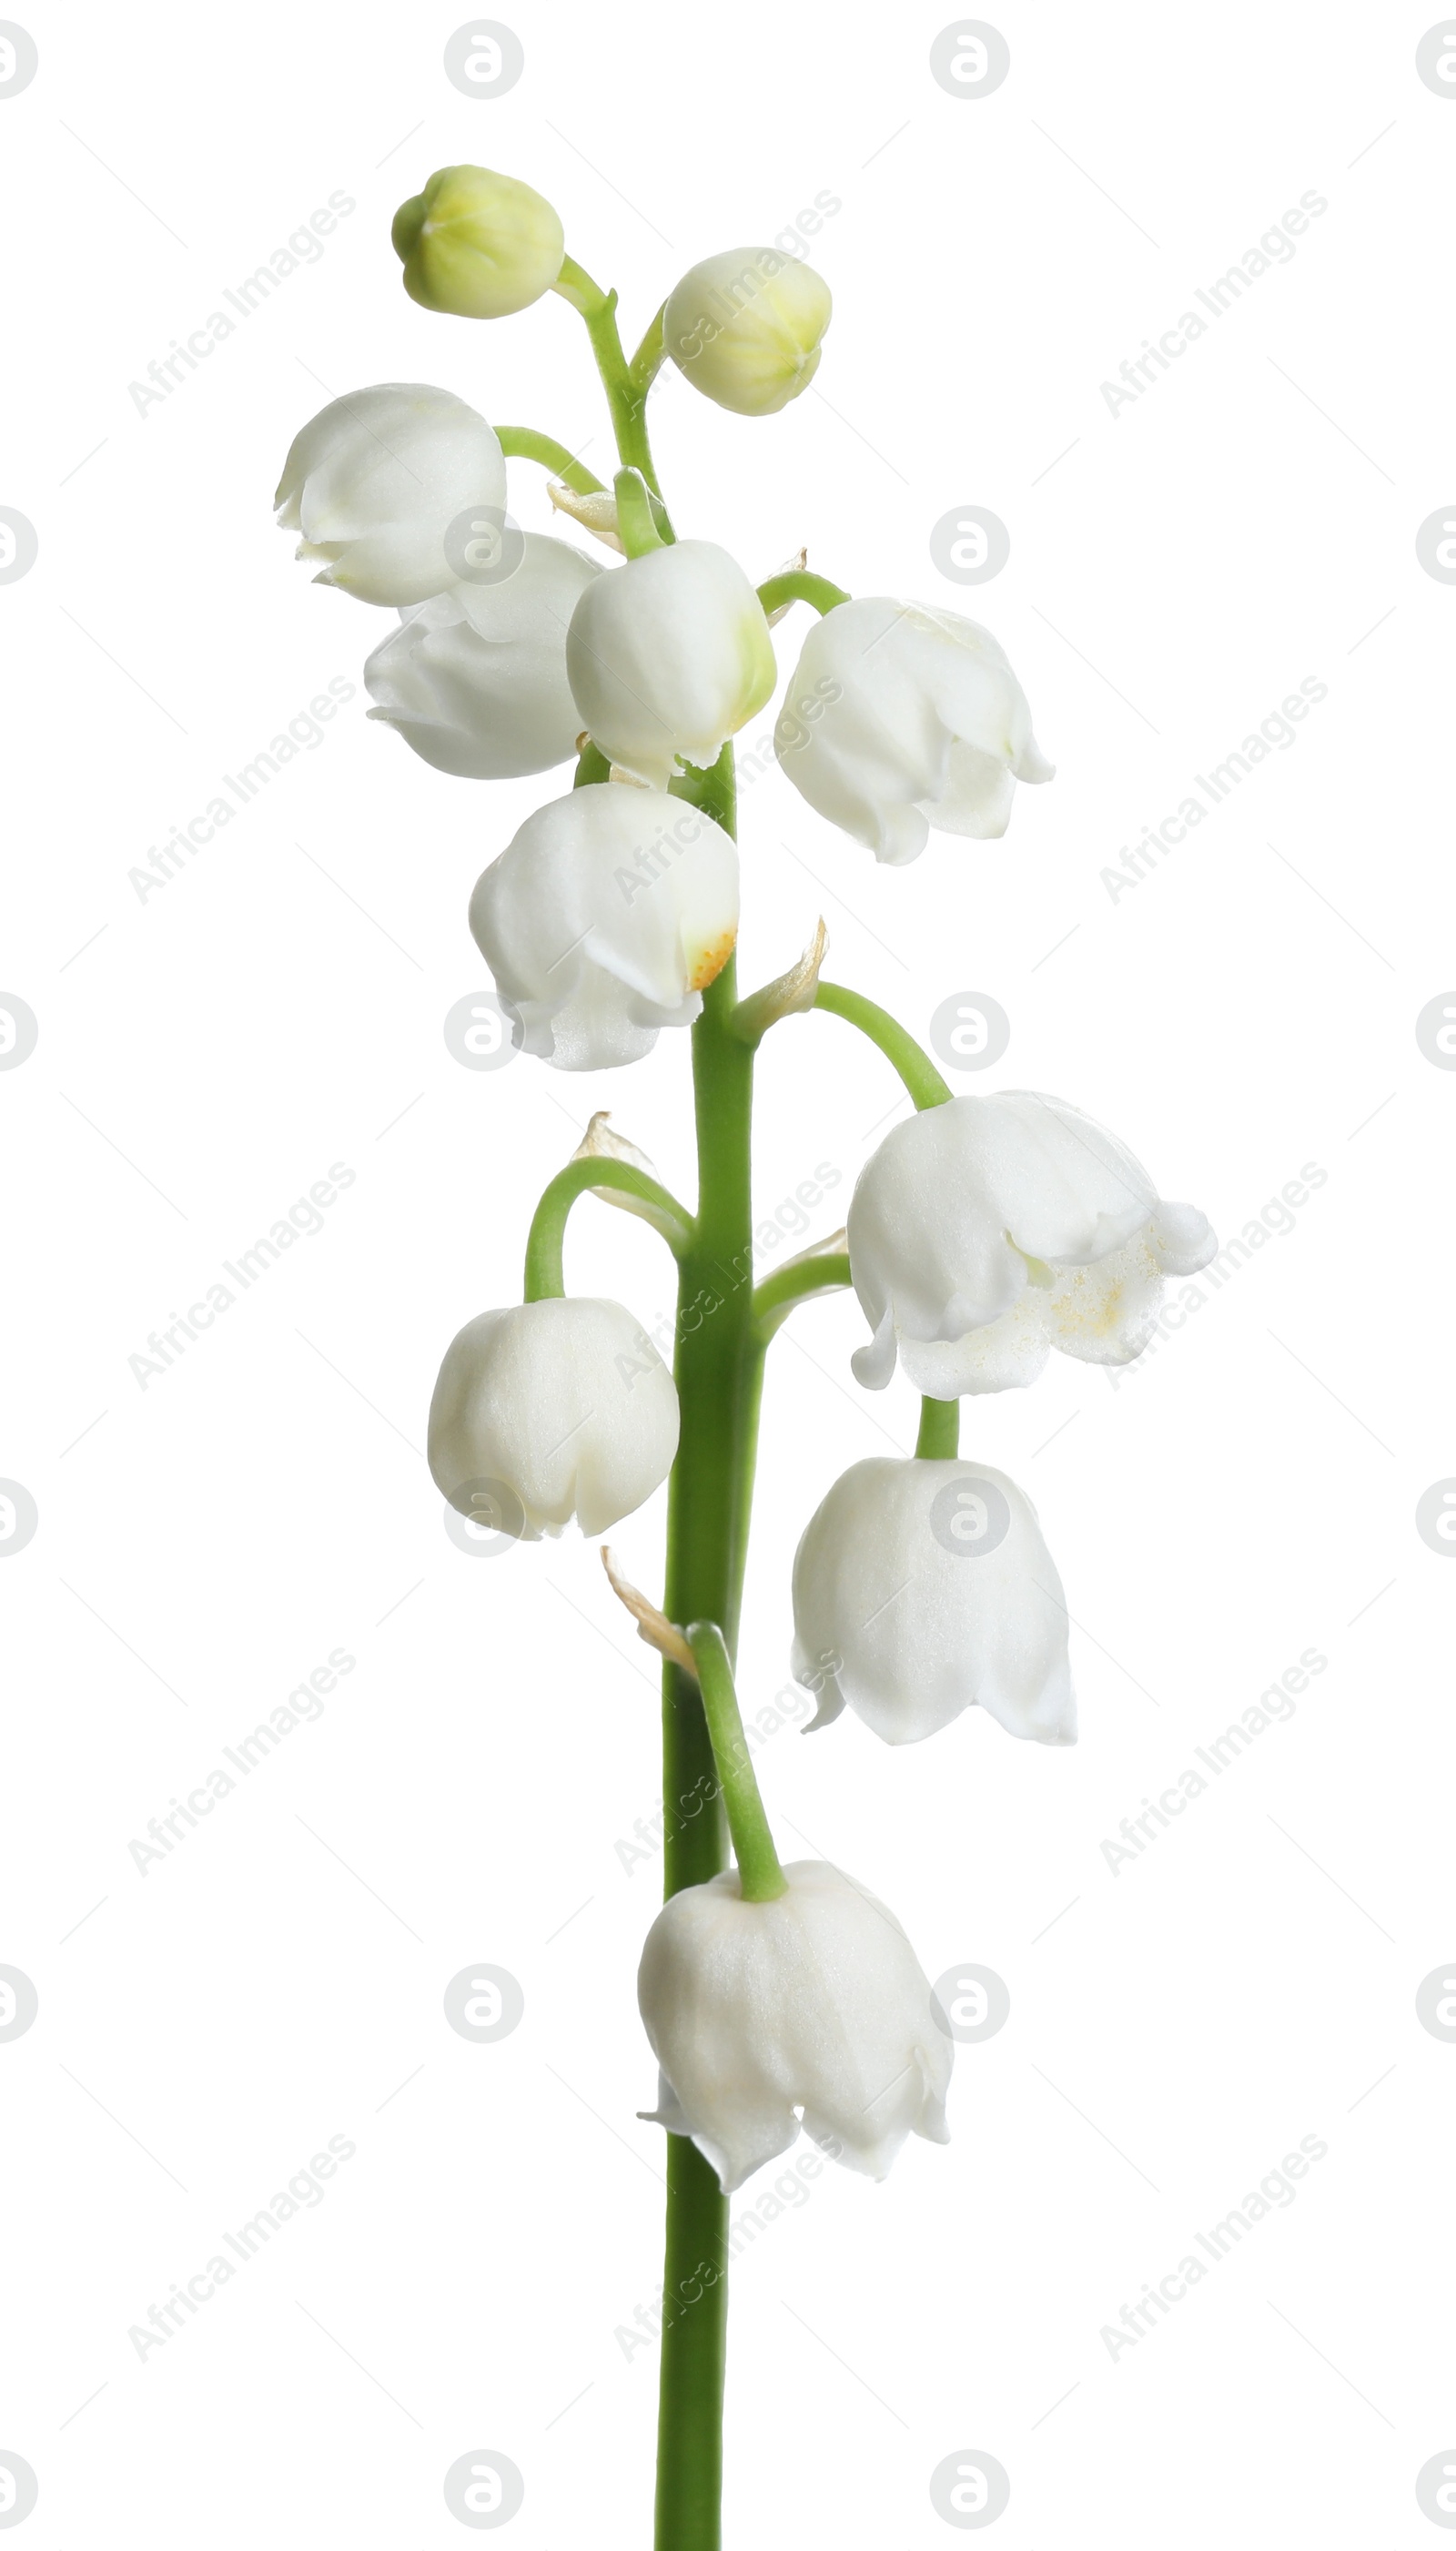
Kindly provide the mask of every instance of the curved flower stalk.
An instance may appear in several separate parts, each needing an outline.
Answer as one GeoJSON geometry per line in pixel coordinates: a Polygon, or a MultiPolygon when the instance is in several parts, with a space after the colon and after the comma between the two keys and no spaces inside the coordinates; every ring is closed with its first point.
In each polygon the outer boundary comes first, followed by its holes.
{"type": "Polygon", "coordinates": [[[600,784],[582,788],[532,815],[476,884],[469,907],[469,929],[491,969],[504,1008],[522,1024],[525,1048],[568,1070],[600,1069],[637,1060],[651,1050],[662,1027],[684,1027],[700,1014],[702,992],[722,972],[736,942],[739,907],[738,862],[733,842],[708,815],[664,792],[600,784]]]}
{"type": "Polygon", "coordinates": [[[1030,707],[1003,651],[990,633],[956,613],[888,598],[842,602],[811,628],[788,685],[775,740],[781,768],[814,809],[890,865],[905,865],[922,852],[931,829],[979,840],[999,838],[1008,829],[1016,780],[1039,784],[1055,775],[1033,736],[1030,707]]]}
{"type": "Polygon", "coordinates": [[[602,568],[574,547],[542,535],[525,534],[519,566],[496,582],[464,582],[400,613],[401,626],[382,641],[364,664],[364,681],[373,704],[367,715],[393,728],[422,759],[449,774],[474,779],[512,777],[546,770],[573,757],[580,722],[566,671],[566,630],[576,602],[602,568]]]}
{"type": "Polygon", "coordinates": [[[451,392],[419,384],[388,384],[351,393],[332,401],[299,432],[289,450],[274,500],[279,528],[302,533],[297,558],[321,564],[314,581],[339,587],[369,603],[399,607],[418,604],[456,584],[459,575],[446,554],[446,533],[468,511],[501,512],[506,490],[504,459],[497,438],[485,420],[451,392]]]}
{"type": "Polygon", "coordinates": [[[1059,1746],[1076,1742],[1077,1723],[1068,1653],[1068,1619],[1060,1581],[1031,1502],[1008,1477],[996,1470],[957,1460],[875,1458],[857,1463],[835,1482],[804,1530],[794,1559],[792,1676],[820,1696],[809,1732],[833,1722],[847,1705],[888,1745],[915,1743],[935,1733],[975,1704],[1012,1735],[1059,1746]]]}
{"type": "Polygon", "coordinates": [[[1166,1275],[1191,1276],[1213,1256],[1217,1241],[1196,1207],[1161,1202],[1147,1173],[1118,1139],[1065,1101],[1027,1092],[953,1097],[892,1128],[859,1176],[847,1218],[848,1251],[855,1288],[874,1335],[852,1360],[857,1379],[884,1388],[899,1359],[914,1386],[937,1400],[1027,1384],[1038,1377],[1053,1347],[1086,1363],[1122,1365],[1140,1353],[1154,1332],[1166,1275]]]}
{"type": "Polygon", "coordinates": [[[1076,1734],[1062,1589],[1030,1502],[1006,1476],[959,1456],[960,1396],[1030,1381],[1054,1347],[1088,1361],[1122,1362],[1148,1337],[1164,1276],[1202,1266],[1215,1244],[1195,1208],[1165,1203],[1126,1147],[1064,1101],[1023,1093],[958,1098],[903,1025],[852,987],[823,981],[824,928],[796,964],[739,999],[734,736],[775,690],[773,627],[800,603],[818,615],[787,683],[775,747],[806,802],[890,866],[917,857],[932,830],[978,840],[1004,833],[1018,783],[1049,779],[1023,689],[995,637],[949,610],[851,594],[799,554],[759,585],[709,537],[677,538],[651,451],[648,397],[665,361],[727,412],[773,416],[815,378],[831,305],[820,277],[770,250],[722,252],[682,275],[629,355],[616,298],[574,259],[556,210],[518,177],[461,165],[435,172],[395,217],[404,288],[420,307],[488,322],[554,295],[582,323],[605,396],[617,459],[606,486],[563,439],[533,424],[493,427],[451,391],[389,383],[334,401],[295,438],[276,501],[324,580],[402,614],[367,663],[372,712],[437,768],[466,777],[521,776],[577,757],[572,789],[530,815],[476,882],[469,925],[527,1053],[572,1071],[641,1060],[665,1028],[689,1028],[698,1186],[689,1210],[598,1109],[573,1157],[547,1181],[526,1240],[524,1301],[472,1319],[447,1350],[429,1419],[429,1465],[447,1499],[522,1540],[608,1527],[669,1483],[663,1604],[634,1591],[604,1550],[612,1583],[663,1662],[664,1904],[642,1952],[640,2008],[660,2069],[667,2185],[657,2551],[719,2551],[729,2191],[807,2130],[847,2167],[881,2177],[909,2136],[943,2141],[952,2049],[905,1932],[875,1896],[827,1861],[780,1862],[732,1684],[766,1362],[780,1327],[826,1293],[854,1287],[873,1331],[854,1368],[875,1388],[900,1364],[924,1396],[914,1459],[859,1462],[833,1485],[803,1532],[793,1570],[794,1672],[819,1693],[818,1727],[850,1708],[889,1745],[916,1743],[975,1705],[1019,1737],[1066,1745],[1076,1734]],[[917,1111],[882,1141],[856,1185],[845,1234],[824,1234],[755,1284],[751,1132],[757,1058],[792,1018],[832,1016],[875,1043],[917,1111]],[[678,1271],[674,1370],[620,1302],[565,1292],[567,1217],[588,1191],[641,1215],[669,1246],[678,1271]],[[513,564],[481,554],[480,517],[502,532],[506,458],[546,468],[552,502],[623,562],[605,564],[528,533],[513,564]]]}

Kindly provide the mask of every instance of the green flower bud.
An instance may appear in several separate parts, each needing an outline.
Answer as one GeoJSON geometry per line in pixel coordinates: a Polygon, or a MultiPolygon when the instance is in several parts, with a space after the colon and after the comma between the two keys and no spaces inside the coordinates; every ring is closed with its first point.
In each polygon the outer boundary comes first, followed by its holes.
{"type": "Polygon", "coordinates": [[[831,316],[831,295],[825,282],[806,264],[769,248],[744,248],[704,259],[680,279],[667,302],[664,317],[665,349],[689,382],[719,405],[746,416],[778,412],[807,386],[819,364],[821,341],[831,316]]]}
{"type": "Polygon", "coordinates": [[[566,255],[563,225],[554,207],[525,182],[481,168],[464,164],[435,171],[420,194],[402,203],[392,224],[391,241],[404,265],[404,288],[424,308],[485,320],[513,314],[535,302],[554,285],[566,255]]]}

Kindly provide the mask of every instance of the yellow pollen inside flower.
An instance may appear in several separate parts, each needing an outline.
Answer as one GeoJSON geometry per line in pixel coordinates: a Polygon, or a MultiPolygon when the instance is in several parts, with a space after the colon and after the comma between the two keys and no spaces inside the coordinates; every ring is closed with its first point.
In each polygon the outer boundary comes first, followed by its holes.
{"type": "Polygon", "coordinates": [[[692,962],[688,979],[688,988],[692,991],[701,991],[712,983],[733,955],[736,944],[736,931],[729,931],[704,947],[692,962]]]}

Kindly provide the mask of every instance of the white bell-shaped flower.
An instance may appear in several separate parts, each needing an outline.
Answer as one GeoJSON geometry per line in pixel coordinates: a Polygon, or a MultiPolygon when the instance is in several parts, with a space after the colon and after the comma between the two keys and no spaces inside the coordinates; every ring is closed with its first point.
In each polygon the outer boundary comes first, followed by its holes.
{"type": "Polygon", "coordinates": [[[1165,1276],[1190,1276],[1207,1263],[1218,1245],[1203,1215],[1191,1205],[1162,1201],[1142,1166],[1113,1135],[1064,1101],[1032,1092],[956,1096],[893,1127],[859,1175],[847,1218],[847,1244],[855,1289],[875,1335],[852,1359],[856,1378],[873,1388],[886,1384],[899,1357],[914,1387],[939,1400],[1027,1384],[1040,1374],[1053,1347],[1087,1363],[1120,1366],[1140,1353],[1155,1331],[1165,1276]]]}
{"type": "Polygon", "coordinates": [[[1002,649],[988,631],[953,612],[886,598],[865,598],[838,604],[810,629],[776,727],[776,751],[784,773],[817,811],[889,864],[906,865],[924,849],[930,829],[977,839],[999,838],[1009,823],[1016,780],[1043,782],[1055,774],[1034,741],[1030,707],[1002,649]]]}
{"type": "Polygon", "coordinates": [[[427,1436],[430,1472],[446,1500],[472,1520],[525,1541],[558,1535],[574,1514],[584,1534],[597,1535],[643,1504],[668,1476],[676,1450],[679,1416],[676,1382],[642,1326],[620,1303],[594,1297],[547,1298],[481,1313],[457,1334],[446,1354],[431,1402],[427,1436]]]}
{"type": "Polygon", "coordinates": [[[689,539],[659,548],[599,576],[578,601],[568,637],[568,673],[583,724],[607,759],[651,786],[665,788],[681,762],[703,769],[714,764],[724,743],[770,700],[778,676],[769,627],[755,588],[729,553],[710,543],[689,539]]]}
{"type": "Polygon", "coordinates": [[[816,1729],[838,1717],[847,1704],[889,1745],[919,1742],[977,1704],[1013,1735],[1056,1745],[1076,1742],[1076,1711],[1068,1656],[1068,1620],[1060,1582],[1030,1501],[1005,1474],[969,1461],[874,1459],[858,1462],[834,1483],[801,1536],[794,1563],[792,1675],[819,1697],[816,1729]]]}
{"type": "Polygon", "coordinates": [[[498,581],[465,581],[400,614],[401,622],[364,663],[364,682],[374,704],[367,716],[393,727],[426,762],[450,774],[476,779],[511,777],[544,770],[572,758],[580,724],[566,672],[566,631],[577,599],[602,568],[574,547],[545,536],[525,533],[518,564],[498,581]]]}
{"type": "Polygon", "coordinates": [[[692,386],[727,410],[754,417],[778,412],[806,387],[816,371],[832,306],[829,288],[808,264],[770,247],[724,251],[697,263],[676,284],[664,310],[664,342],[669,355],[692,386]]]}
{"type": "Polygon", "coordinates": [[[332,401],[301,430],[290,447],[274,501],[279,527],[302,534],[296,557],[321,563],[316,582],[340,587],[365,602],[399,607],[420,603],[454,585],[458,571],[446,555],[447,531],[467,539],[468,514],[502,517],[506,487],[505,463],[496,436],[485,420],[450,391],[426,385],[391,383],[357,391],[332,401]]]}
{"type": "Polygon", "coordinates": [[[636,1060],[651,1050],[661,1027],[689,1025],[701,1009],[701,994],[732,955],[738,926],[739,870],[734,842],[707,815],[665,792],[606,782],[582,787],[535,812],[477,882],[469,908],[470,929],[491,969],[502,1004],[521,1026],[525,1048],[570,1071],[602,1069],[636,1060]]]}
{"type": "Polygon", "coordinates": [[[909,2132],[940,2143],[949,2140],[943,2104],[954,2059],[951,2039],[933,2014],[931,1988],[894,1915],[853,1880],[828,1864],[803,1860],[785,1867],[786,1892],[770,1901],[745,1902],[735,1869],[671,1896],[648,1934],[639,1972],[639,2006],[663,2078],[656,2121],[694,2140],[728,2194],[793,2143],[801,2129],[845,2166],[883,2180],[909,2132]]]}

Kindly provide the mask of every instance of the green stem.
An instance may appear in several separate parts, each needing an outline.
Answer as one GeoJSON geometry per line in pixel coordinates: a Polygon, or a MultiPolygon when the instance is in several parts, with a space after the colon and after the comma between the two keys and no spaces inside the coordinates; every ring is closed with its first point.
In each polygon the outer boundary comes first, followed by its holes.
{"type": "Polygon", "coordinates": [[[611,764],[589,737],[580,750],[572,782],[573,790],[582,786],[609,782],[611,764]]]}
{"type": "Polygon", "coordinates": [[[802,600],[810,604],[822,615],[852,598],[847,592],[827,578],[803,569],[788,569],[773,576],[758,588],[759,598],[766,615],[795,600],[802,600]]]}
{"type": "MultiPolygon", "coordinates": [[[[751,1503],[758,1403],[765,1356],[752,1320],[751,1131],[753,1055],[730,1031],[736,990],[732,961],[708,989],[691,1034],[699,1182],[693,1240],[680,1259],[676,1373],[681,1415],[680,1443],[670,1485],[665,1609],[673,1621],[718,1623],[730,1658],[736,1643],[751,1503]]],[[[720,2543],[721,2440],[727,2307],[727,2205],[713,2171],[688,2138],[670,2134],[658,2465],[656,2551],[717,2551],[720,2543]]],[[[694,1678],[670,1663],[664,1677],[665,1892],[703,1883],[727,1865],[726,1826],[702,1697],[694,1678]]],[[[702,805],[731,834],[734,830],[733,753],[727,747],[712,772],[686,772],[673,791],[702,805]]]]}
{"type": "MultiPolygon", "coordinates": [[[[647,385],[637,381],[623,350],[616,319],[617,294],[602,288],[570,256],[566,257],[554,288],[572,305],[583,319],[608,401],[621,464],[639,469],[656,496],[661,494],[646,428],[647,385]]],[[[663,519],[666,539],[673,537],[665,512],[663,519]]]]}
{"type": "Polygon", "coordinates": [[[755,1330],[767,1344],[798,1302],[852,1285],[851,1263],[846,1253],[826,1252],[791,1262],[775,1272],[755,1288],[752,1301],[755,1330]]]}
{"type": "Polygon", "coordinates": [[[922,1395],[921,1415],[914,1458],[926,1460],[955,1460],[959,1450],[960,1400],[942,1401],[922,1395]]]}
{"type": "Polygon", "coordinates": [[[629,561],[665,545],[656,517],[653,497],[641,472],[633,467],[616,471],[614,482],[618,531],[629,561]]]}
{"type": "Polygon", "coordinates": [[[566,1223],[574,1200],[588,1189],[610,1186],[632,1194],[655,1207],[655,1223],[680,1260],[690,1245],[693,1228],[691,1219],[676,1198],[655,1179],[624,1162],[588,1157],[572,1161],[549,1182],[537,1206],[528,1237],[525,1262],[524,1298],[527,1303],[564,1295],[563,1252],[566,1223]]]}
{"type": "Polygon", "coordinates": [[[875,1043],[895,1069],[918,1110],[950,1100],[954,1092],[915,1039],[890,1014],[859,993],[820,979],[815,996],[815,1007],[845,1018],[875,1043]]]}
{"type": "Polygon", "coordinates": [[[605,492],[601,481],[562,444],[552,437],[527,427],[500,426],[494,429],[502,452],[507,458],[517,457],[533,460],[552,470],[556,476],[581,494],[605,492]]]}
{"type": "Polygon", "coordinates": [[[666,303],[656,314],[631,360],[629,370],[634,386],[645,396],[666,358],[665,326],[666,303]]]}
{"type": "Polygon", "coordinates": [[[787,1889],[748,1749],[730,1662],[722,1634],[715,1622],[690,1624],[686,1635],[697,1665],[699,1686],[739,1874],[741,1898],[748,1903],[777,1900],[787,1889]]]}

